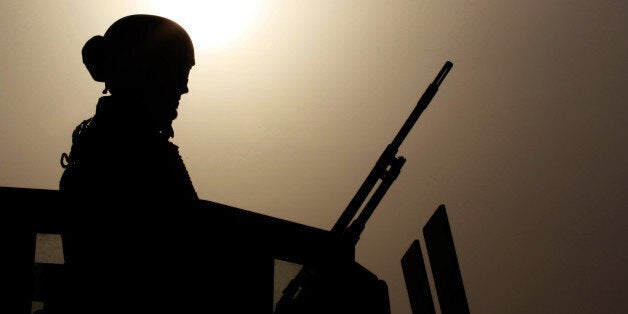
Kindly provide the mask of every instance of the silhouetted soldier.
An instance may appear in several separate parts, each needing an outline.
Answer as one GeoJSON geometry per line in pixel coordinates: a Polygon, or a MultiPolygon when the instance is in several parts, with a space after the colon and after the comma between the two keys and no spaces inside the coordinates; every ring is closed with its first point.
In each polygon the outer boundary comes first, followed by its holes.
{"type": "Polygon", "coordinates": [[[51,312],[60,311],[67,313],[135,313],[176,306],[177,301],[167,302],[177,297],[164,288],[178,289],[177,280],[172,271],[162,272],[163,266],[178,259],[176,251],[185,247],[166,235],[171,226],[165,224],[168,211],[176,211],[176,205],[181,202],[198,200],[197,195],[176,145],[169,141],[174,135],[171,122],[176,118],[181,95],[188,92],[188,75],[195,62],[192,41],[184,29],[176,23],[166,18],[150,15],[131,15],[120,19],[111,25],[103,36],[95,36],[88,40],[82,50],[83,61],[94,80],[105,83],[104,96],[99,99],[93,116],[78,125],[72,135],[72,146],[69,154],[63,153],[61,163],[65,169],[60,180],[60,190],[67,194],[74,203],[68,213],[66,231],[63,235],[64,254],[68,273],[66,289],[60,290],[63,301],[58,309],[51,303],[51,312]]]}
{"type": "MultiPolygon", "coordinates": [[[[191,312],[269,313],[272,308],[273,264],[269,248],[278,251],[305,251],[301,247],[312,248],[321,254],[321,243],[331,243],[331,237],[319,241],[307,236],[311,231],[291,229],[293,233],[279,234],[274,223],[230,214],[220,211],[207,220],[199,219],[198,212],[186,210],[186,205],[200,202],[176,146],[168,140],[174,135],[172,128],[181,95],[188,92],[187,83],[189,71],[194,64],[193,44],[185,30],[171,20],[151,15],[131,15],[115,21],[103,36],[94,36],[83,47],[83,60],[93,79],[105,83],[104,93],[112,94],[99,99],[94,116],[82,122],[73,132],[70,155],[63,154],[61,162],[65,169],[60,181],[60,189],[68,198],[63,239],[67,283],[49,309],[49,313],[186,313],[191,312]]],[[[360,308],[367,308],[366,312],[387,313],[370,306],[381,302],[361,302],[385,295],[385,308],[388,301],[385,283],[353,261],[353,244],[348,241],[328,247],[328,256],[309,257],[321,266],[322,279],[291,308],[299,312],[351,313],[360,308]]],[[[288,256],[291,252],[279,253],[288,256]]]]}
{"type": "Polygon", "coordinates": [[[178,151],[178,147],[168,140],[174,136],[172,122],[177,116],[177,110],[181,95],[188,92],[188,75],[195,62],[192,42],[184,29],[174,22],[161,17],[146,15],[131,15],[116,21],[106,32],[104,36],[93,36],[82,49],[83,61],[94,80],[105,83],[105,94],[108,90],[112,95],[99,98],[94,116],[81,123],[74,131],[70,155],[62,154],[62,164],[65,169],[60,182],[60,189],[68,192],[111,197],[128,196],[136,198],[197,199],[196,193],[178,151]]]}

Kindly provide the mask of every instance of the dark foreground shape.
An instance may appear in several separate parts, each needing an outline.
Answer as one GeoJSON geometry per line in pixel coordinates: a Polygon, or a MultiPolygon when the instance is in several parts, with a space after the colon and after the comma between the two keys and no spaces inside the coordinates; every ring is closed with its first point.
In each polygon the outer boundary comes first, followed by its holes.
{"type": "Polygon", "coordinates": [[[210,312],[220,309],[233,313],[273,313],[274,260],[278,259],[312,267],[321,271],[317,279],[319,289],[312,289],[309,296],[303,299],[308,309],[324,309],[328,314],[368,306],[373,310],[374,295],[378,298],[378,304],[388,310],[388,292],[386,283],[354,261],[354,246],[335,233],[205,200],[174,204],[120,204],[106,201],[68,201],[62,192],[53,190],[0,187],[0,194],[6,243],[3,258],[8,262],[2,272],[5,300],[0,306],[1,313],[31,313],[33,298],[43,298],[44,306],[43,313],[105,312],[128,313],[181,312],[210,312]],[[65,265],[37,264],[34,260],[37,233],[67,234],[80,231],[86,243],[64,243],[65,265]],[[127,215],[125,221],[114,221],[106,217],[121,217],[114,211],[131,209],[142,214],[127,215]],[[72,266],[77,258],[92,259],[89,269],[72,266]],[[72,248],[89,251],[73,255],[72,248]],[[35,285],[37,279],[46,281],[35,285]]]}

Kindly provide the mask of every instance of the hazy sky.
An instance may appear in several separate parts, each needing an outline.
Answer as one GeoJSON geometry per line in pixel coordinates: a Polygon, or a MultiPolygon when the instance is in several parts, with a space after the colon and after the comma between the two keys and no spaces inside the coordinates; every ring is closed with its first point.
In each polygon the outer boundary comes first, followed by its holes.
{"type": "Polygon", "coordinates": [[[190,76],[190,92],[182,98],[173,141],[179,146],[191,176],[201,198],[329,230],[444,62],[450,59],[455,65],[398,152],[408,159],[401,174],[371,218],[357,246],[357,261],[388,282],[393,314],[411,313],[399,261],[439,204],[447,207],[471,313],[628,313],[628,246],[625,241],[628,228],[628,125],[626,99],[628,95],[628,1],[487,0],[483,1],[305,1],[213,2],[156,1],[0,1],[0,186],[56,189],[61,174],[60,155],[70,149],[72,131],[78,123],[92,115],[104,84],[93,81],[81,62],[80,49],[91,36],[101,34],[118,18],[135,13],[151,13],[170,17],[188,29],[197,47],[197,63],[190,76]]]}

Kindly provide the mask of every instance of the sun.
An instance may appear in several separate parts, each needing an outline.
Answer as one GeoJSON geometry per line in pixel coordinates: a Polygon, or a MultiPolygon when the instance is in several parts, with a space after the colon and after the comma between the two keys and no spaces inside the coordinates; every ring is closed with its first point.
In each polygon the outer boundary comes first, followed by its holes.
{"type": "Polygon", "coordinates": [[[186,29],[194,43],[195,49],[205,50],[223,47],[235,41],[245,33],[259,17],[261,4],[260,0],[228,0],[223,1],[213,0],[179,0],[173,1],[162,0],[158,1],[147,1],[148,8],[153,13],[173,20],[186,29]]]}

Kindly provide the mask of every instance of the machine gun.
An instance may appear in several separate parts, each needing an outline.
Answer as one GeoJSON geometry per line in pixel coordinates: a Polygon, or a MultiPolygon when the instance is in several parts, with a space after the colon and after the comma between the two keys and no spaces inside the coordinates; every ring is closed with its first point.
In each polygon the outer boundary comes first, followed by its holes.
{"type": "MultiPolygon", "coordinates": [[[[391,143],[387,146],[362,184],[340,217],[331,230],[331,232],[340,234],[348,239],[355,247],[368,220],[398,175],[406,160],[403,156],[396,156],[400,146],[422,113],[428,106],[448,72],[453,66],[453,62],[447,61],[439,72],[434,80],[425,91],[415,107],[391,143]],[[379,181],[382,180],[364,207],[357,218],[353,219],[379,181]]],[[[316,312],[311,304],[303,305],[312,301],[313,297],[302,297],[307,294],[308,287],[317,286],[316,277],[319,272],[306,264],[283,291],[283,295],[278,302],[274,314],[316,312]]],[[[372,282],[378,283],[373,291],[381,291],[385,289],[387,299],[387,288],[384,282],[375,278],[372,274],[355,262],[351,272],[363,278],[370,278],[372,282]]],[[[370,312],[378,313],[377,308],[367,307],[370,312]]],[[[352,301],[347,296],[341,299],[352,301]]],[[[338,293],[347,294],[347,290],[338,293]]],[[[321,290],[326,288],[318,285],[321,290]]],[[[382,310],[389,312],[389,308],[382,310]]],[[[374,307],[378,307],[376,302],[374,307]]]]}

